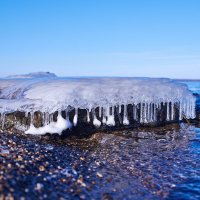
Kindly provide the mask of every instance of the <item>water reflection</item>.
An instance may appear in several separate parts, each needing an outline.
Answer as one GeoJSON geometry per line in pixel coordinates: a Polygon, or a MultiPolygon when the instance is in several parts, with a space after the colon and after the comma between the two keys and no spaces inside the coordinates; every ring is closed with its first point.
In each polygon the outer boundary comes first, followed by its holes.
{"type": "MultiPolygon", "coordinates": [[[[186,197],[184,193],[180,194],[179,187],[189,187],[188,191],[194,189],[197,194],[200,195],[199,187],[197,184],[197,180],[200,176],[200,162],[199,158],[200,142],[200,130],[192,125],[180,124],[180,127],[163,127],[144,131],[144,130],[117,132],[110,134],[99,133],[94,135],[93,138],[98,140],[99,144],[96,150],[92,151],[88,156],[94,158],[104,165],[98,165],[98,170],[105,178],[101,190],[114,194],[112,190],[114,187],[118,192],[115,197],[122,198],[126,197],[131,199],[134,196],[138,198],[156,198],[154,197],[165,198],[170,197],[171,193],[174,195],[178,191],[177,196],[181,195],[182,199],[186,197]],[[197,189],[186,181],[194,180],[197,189]],[[113,181],[106,182],[107,178],[113,181]]],[[[95,168],[96,166],[95,162],[91,162],[90,168],[95,168]]],[[[92,191],[95,193],[98,191],[92,191]]]]}

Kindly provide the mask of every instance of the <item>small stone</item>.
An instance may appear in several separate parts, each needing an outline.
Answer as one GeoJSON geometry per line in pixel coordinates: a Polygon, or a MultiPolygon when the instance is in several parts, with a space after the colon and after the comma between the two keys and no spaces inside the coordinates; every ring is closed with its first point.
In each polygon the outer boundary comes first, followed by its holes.
{"type": "Polygon", "coordinates": [[[70,189],[70,192],[73,193],[75,191],[72,189],[70,189]]]}
{"type": "Polygon", "coordinates": [[[84,161],[86,159],[84,157],[80,157],[80,160],[84,161]]]}
{"type": "Polygon", "coordinates": [[[45,171],[45,167],[44,166],[40,166],[39,169],[41,171],[45,171]]]}
{"type": "Polygon", "coordinates": [[[41,183],[37,183],[35,189],[35,190],[40,191],[42,189],[43,185],[41,183]]]}
{"type": "Polygon", "coordinates": [[[25,192],[28,193],[29,191],[29,189],[27,188],[25,188],[25,192]]]}
{"type": "Polygon", "coordinates": [[[82,200],[86,199],[85,195],[81,194],[83,195],[80,195],[80,199],[84,199],[82,200]]]}
{"type": "Polygon", "coordinates": [[[14,198],[12,194],[10,192],[5,198],[5,200],[14,200],[14,198]]]}
{"type": "Polygon", "coordinates": [[[18,161],[22,161],[24,159],[19,155],[17,158],[18,161]]]}
{"type": "Polygon", "coordinates": [[[8,151],[10,150],[5,149],[1,149],[0,151],[0,155],[3,157],[7,156],[10,152],[8,151]]]}
{"type": "Polygon", "coordinates": [[[82,187],[86,187],[86,185],[83,180],[83,177],[81,175],[77,181],[77,183],[79,183],[82,187]]]}
{"type": "Polygon", "coordinates": [[[95,164],[98,166],[100,166],[100,162],[99,161],[95,161],[95,164]]]}
{"type": "Polygon", "coordinates": [[[103,176],[101,173],[97,172],[96,174],[98,178],[102,178],[103,176]]]}

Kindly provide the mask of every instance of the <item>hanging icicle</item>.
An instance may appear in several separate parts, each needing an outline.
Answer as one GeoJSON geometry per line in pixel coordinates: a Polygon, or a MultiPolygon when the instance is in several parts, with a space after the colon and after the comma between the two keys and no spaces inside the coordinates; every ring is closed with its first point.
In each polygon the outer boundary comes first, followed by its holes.
{"type": "Polygon", "coordinates": [[[90,114],[89,109],[86,109],[87,113],[87,121],[89,124],[90,120],[90,114]]]}
{"type": "Polygon", "coordinates": [[[102,107],[99,107],[99,118],[103,117],[102,116],[102,107]]]}
{"type": "Polygon", "coordinates": [[[134,103],[133,106],[133,118],[136,122],[138,120],[137,111],[137,107],[134,103]]]}
{"type": "Polygon", "coordinates": [[[75,108],[75,114],[73,120],[73,125],[76,126],[78,121],[78,108],[75,108]]]}
{"type": "Polygon", "coordinates": [[[92,110],[93,118],[93,125],[97,127],[100,127],[101,125],[101,121],[98,120],[96,116],[95,109],[92,110]]]}
{"type": "Polygon", "coordinates": [[[115,126],[114,110],[114,107],[111,107],[111,114],[110,111],[110,107],[107,107],[107,113],[106,111],[107,115],[107,118],[106,125],[111,126],[115,126]]]}
{"type": "Polygon", "coordinates": [[[127,110],[127,105],[124,105],[124,110],[123,121],[123,125],[129,125],[128,115],[127,110]]]}
{"type": "Polygon", "coordinates": [[[168,115],[170,115],[169,110],[169,102],[166,103],[167,109],[167,113],[166,120],[169,121],[170,120],[170,116],[168,115]]]}
{"type": "Polygon", "coordinates": [[[174,102],[171,102],[171,120],[174,120],[174,114],[175,116],[174,111],[174,102]]]}

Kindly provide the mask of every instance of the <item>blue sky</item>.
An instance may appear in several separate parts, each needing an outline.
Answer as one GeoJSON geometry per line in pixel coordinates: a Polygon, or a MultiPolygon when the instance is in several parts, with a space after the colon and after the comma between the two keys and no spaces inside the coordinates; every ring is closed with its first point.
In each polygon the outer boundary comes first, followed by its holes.
{"type": "Polygon", "coordinates": [[[39,71],[48,71],[53,72],[60,76],[140,76],[182,78],[200,78],[200,0],[16,0],[0,0],[0,76],[4,76],[39,71]]]}

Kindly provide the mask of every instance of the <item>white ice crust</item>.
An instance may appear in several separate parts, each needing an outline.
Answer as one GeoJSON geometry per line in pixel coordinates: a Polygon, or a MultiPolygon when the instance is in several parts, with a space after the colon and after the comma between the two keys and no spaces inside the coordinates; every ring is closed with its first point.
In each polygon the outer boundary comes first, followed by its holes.
{"type": "MultiPolygon", "coordinates": [[[[180,83],[175,82],[169,79],[135,78],[55,78],[36,78],[22,79],[18,78],[8,79],[0,79],[0,110],[1,116],[16,111],[25,112],[27,116],[29,113],[33,113],[37,111],[50,114],[58,111],[69,110],[69,106],[76,109],[76,110],[73,122],[76,126],[78,118],[78,108],[85,109],[90,112],[94,108],[98,107],[101,108],[102,114],[102,122],[97,119],[97,116],[93,115],[93,124],[98,127],[104,124],[111,126],[115,126],[114,113],[114,107],[118,107],[120,113],[121,105],[124,105],[123,124],[128,126],[127,110],[126,105],[131,104],[136,108],[139,104],[142,105],[140,109],[140,123],[147,123],[156,120],[155,109],[158,108],[161,102],[166,103],[168,111],[168,120],[173,120],[173,106],[177,103],[180,107],[180,120],[184,117],[191,118],[195,118],[195,98],[185,85],[180,83]],[[110,113],[110,108],[112,108],[110,113]]],[[[58,115],[57,123],[51,121],[43,127],[37,129],[31,125],[27,133],[34,134],[44,134],[47,132],[51,133],[55,132],[60,133],[69,127],[69,120],[64,118],[60,115],[58,115]]],[[[137,108],[132,114],[136,117],[137,108]]],[[[88,114],[88,121],[90,120],[88,114]]]]}

